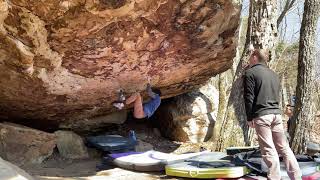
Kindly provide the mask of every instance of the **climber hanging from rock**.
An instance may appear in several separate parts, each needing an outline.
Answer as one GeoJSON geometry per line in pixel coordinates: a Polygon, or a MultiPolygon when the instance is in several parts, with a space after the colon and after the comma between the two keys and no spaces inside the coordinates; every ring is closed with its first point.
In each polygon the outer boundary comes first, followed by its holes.
{"type": "Polygon", "coordinates": [[[148,82],[146,90],[148,94],[151,99],[147,102],[143,104],[143,99],[139,92],[137,92],[133,94],[127,99],[126,100],[122,90],[120,91],[119,92],[119,96],[118,100],[113,103],[113,107],[114,106],[119,109],[122,109],[125,105],[134,104],[134,110],[133,114],[136,119],[139,119],[150,118],[154,113],[160,105],[161,101],[161,91],[158,89],[153,89],[152,90],[150,82],[149,84],[148,82]]]}

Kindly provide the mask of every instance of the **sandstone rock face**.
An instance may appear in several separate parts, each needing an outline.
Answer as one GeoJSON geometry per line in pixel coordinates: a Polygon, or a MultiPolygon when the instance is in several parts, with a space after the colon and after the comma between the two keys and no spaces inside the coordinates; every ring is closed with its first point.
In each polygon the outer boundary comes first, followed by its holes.
{"type": "Polygon", "coordinates": [[[29,164],[37,164],[42,162],[43,160],[51,155],[56,144],[56,137],[55,135],[36,130],[26,127],[18,125],[6,123],[0,123],[0,156],[5,159],[18,165],[29,164]]]}
{"type": "Polygon", "coordinates": [[[164,102],[163,104],[155,114],[156,118],[156,122],[163,136],[167,137],[173,140],[185,142],[188,141],[195,143],[206,141],[213,136],[213,131],[218,110],[219,94],[215,87],[210,84],[206,84],[197,91],[178,96],[167,102],[164,102]]]}
{"type": "Polygon", "coordinates": [[[85,119],[94,116],[106,114],[114,110],[111,105],[112,101],[116,100],[116,92],[120,87],[129,94],[135,91],[140,91],[144,89],[149,77],[153,85],[160,88],[163,92],[164,97],[171,97],[191,90],[203,83],[211,76],[226,70],[232,65],[232,59],[235,55],[236,48],[237,30],[239,22],[240,8],[238,0],[218,0],[214,1],[196,0],[67,0],[44,0],[40,1],[28,0],[0,0],[0,113],[2,118],[30,119],[43,121],[50,120],[58,125],[69,120],[85,119]]]}
{"type": "Polygon", "coordinates": [[[0,179],[3,180],[35,180],[31,176],[21,169],[14,165],[9,162],[6,161],[0,158],[0,179]]]}
{"type": "Polygon", "coordinates": [[[74,120],[70,120],[66,122],[62,122],[60,125],[61,128],[66,129],[72,129],[76,132],[82,133],[86,132],[101,131],[106,127],[110,126],[110,124],[120,124],[124,123],[127,119],[128,112],[126,110],[123,110],[119,111],[113,112],[107,115],[93,117],[91,118],[87,118],[74,120]]]}
{"type": "Polygon", "coordinates": [[[78,135],[71,131],[65,131],[59,130],[61,131],[56,131],[55,134],[57,137],[57,147],[59,152],[62,157],[72,159],[84,159],[89,157],[88,152],[86,146],[85,146],[82,138],[78,135]]]}

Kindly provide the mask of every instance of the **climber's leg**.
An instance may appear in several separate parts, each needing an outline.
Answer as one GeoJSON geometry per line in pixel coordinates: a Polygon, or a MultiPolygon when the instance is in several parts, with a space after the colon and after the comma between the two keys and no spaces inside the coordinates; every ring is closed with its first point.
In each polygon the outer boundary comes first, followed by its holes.
{"type": "Polygon", "coordinates": [[[127,106],[128,105],[132,103],[135,102],[139,95],[140,97],[140,94],[139,93],[135,93],[133,94],[128,98],[127,98],[125,102],[127,106]]]}
{"type": "Polygon", "coordinates": [[[126,101],[126,103],[127,105],[133,103],[134,103],[134,111],[133,113],[135,118],[140,119],[145,118],[143,107],[143,100],[140,94],[141,93],[135,93],[129,97],[126,101]]]}

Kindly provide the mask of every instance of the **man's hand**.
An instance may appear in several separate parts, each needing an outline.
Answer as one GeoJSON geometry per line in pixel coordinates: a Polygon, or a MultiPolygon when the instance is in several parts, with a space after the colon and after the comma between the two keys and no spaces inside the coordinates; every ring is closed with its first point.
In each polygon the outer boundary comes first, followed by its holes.
{"type": "Polygon", "coordinates": [[[247,123],[250,128],[254,128],[255,127],[254,122],[255,121],[248,121],[247,123]]]}

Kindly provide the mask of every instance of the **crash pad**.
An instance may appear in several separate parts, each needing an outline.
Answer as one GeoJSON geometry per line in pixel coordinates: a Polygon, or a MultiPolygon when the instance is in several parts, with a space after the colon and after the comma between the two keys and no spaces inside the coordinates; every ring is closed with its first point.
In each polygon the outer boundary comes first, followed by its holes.
{"type": "Polygon", "coordinates": [[[320,178],[320,172],[317,172],[310,175],[304,176],[303,175],[302,180],[319,180],[320,178]]]}
{"type": "Polygon", "coordinates": [[[251,176],[247,175],[239,178],[220,178],[214,180],[267,180],[267,178],[260,176],[251,176]]]}
{"type": "MultiPolygon", "coordinates": [[[[164,170],[165,166],[166,165],[184,161],[186,159],[204,154],[209,152],[188,153],[186,154],[172,154],[160,152],[152,150],[151,151],[143,152],[136,152],[120,153],[110,154],[105,157],[105,159],[110,160],[111,158],[111,162],[115,165],[122,168],[131,170],[142,171],[160,171],[164,170]]],[[[227,156],[223,153],[216,153],[215,156],[223,157],[227,156]]]]}
{"type": "MultiPolygon", "coordinates": [[[[312,162],[299,162],[299,165],[301,169],[303,175],[302,180],[320,180],[320,170],[319,165],[316,164],[312,162]]],[[[218,180],[257,180],[267,180],[267,178],[262,176],[255,176],[247,175],[240,178],[231,179],[229,178],[220,178],[215,180],[218,180]]],[[[283,164],[281,164],[281,172],[282,180],[290,180],[290,179],[287,174],[285,168],[283,164]]]]}
{"type": "Polygon", "coordinates": [[[227,155],[234,155],[240,153],[252,151],[259,150],[259,146],[245,146],[243,147],[230,147],[226,148],[227,155]]]}
{"type": "Polygon", "coordinates": [[[216,153],[206,153],[186,160],[182,162],[172,164],[165,167],[166,174],[170,176],[184,177],[191,178],[238,178],[243,176],[249,173],[251,171],[245,166],[236,166],[228,160],[223,160],[224,158],[213,155],[216,153]]]}
{"type": "MultiPolygon", "coordinates": [[[[314,162],[310,161],[312,162],[298,162],[299,164],[300,169],[302,174],[302,176],[308,176],[320,171],[320,165],[318,163],[314,162]]],[[[283,163],[281,163],[281,175],[283,178],[288,177],[287,174],[285,167],[283,163]]]]}
{"type": "Polygon", "coordinates": [[[100,150],[107,152],[121,152],[134,151],[135,146],[137,143],[137,141],[133,139],[120,136],[121,135],[99,135],[101,136],[96,136],[88,137],[87,140],[88,144],[100,150]]]}

